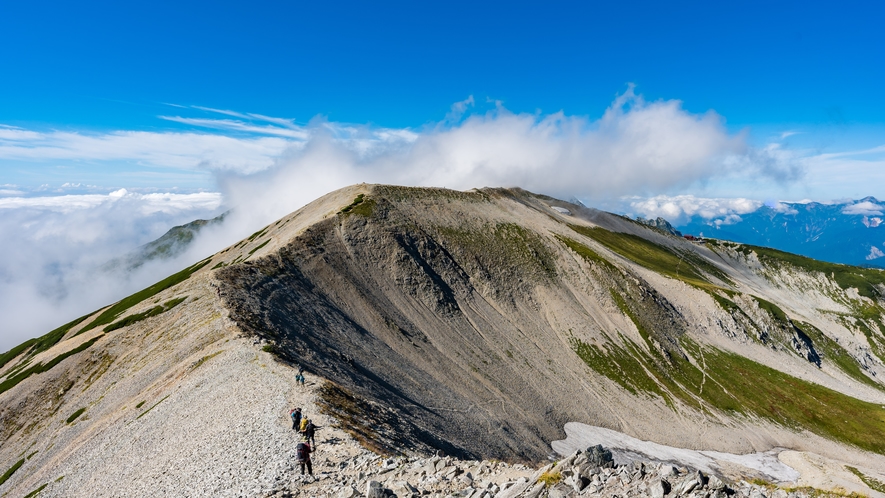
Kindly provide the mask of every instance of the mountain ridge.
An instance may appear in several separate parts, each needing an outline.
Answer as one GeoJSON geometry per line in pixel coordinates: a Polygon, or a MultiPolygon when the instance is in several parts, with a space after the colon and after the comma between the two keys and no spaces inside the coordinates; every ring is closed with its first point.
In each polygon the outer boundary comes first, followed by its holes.
{"type": "MultiPolygon", "coordinates": [[[[562,439],[565,423],[578,422],[617,430],[635,437],[686,448],[749,453],[783,447],[822,454],[850,464],[885,468],[885,422],[877,418],[882,403],[883,286],[875,270],[847,269],[843,278],[760,249],[729,243],[700,245],[649,228],[629,219],[517,189],[477,189],[468,192],[358,184],[330,193],[189,268],[178,277],[87,316],[4,357],[0,383],[20,379],[0,394],[0,417],[4,427],[0,466],[8,467],[37,450],[1,489],[26,492],[65,473],[60,484],[47,487],[44,493],[109,494],[125,475],[144,494],[152,482],[173,490],[176,483],[202,483],[192,472],[176,472],[174,462],[200,454],[195,460],[259,486],[248,465],[211,463],[211,455],[239,454],[215,438],[225,432],[244,442],[248,428],[270,445],[257,451],[270,463],[288,455],[284,440],[286,400],[302,399],[289,380],[296,361],[318,380],[313,400],[355,438],[381,451],[429,454],[440,449],[451,455],[537,462],[546,458],[551,441],[562,439]],[[812,399],[827,403],[820,414],[802,411],[812,399]],[[166,437],[182,438],[182,454],[163,445],[166,437]],[[238,402],[250,390],[269,398],[238,402]],[[206,399],[220,400],[225,409],[217,414],[206,399]],[[750,389],[733,370],[756,382],[750,389]],[[253,406],[280,415],[258,415],[253,406]],[[114,458],[130,462],[116,470],[114,458]],[[139,461],[154,470],[138,472],[139,461]]],[[[269,481],[286,474],[285,463],[274,463],[269,481]]]]}

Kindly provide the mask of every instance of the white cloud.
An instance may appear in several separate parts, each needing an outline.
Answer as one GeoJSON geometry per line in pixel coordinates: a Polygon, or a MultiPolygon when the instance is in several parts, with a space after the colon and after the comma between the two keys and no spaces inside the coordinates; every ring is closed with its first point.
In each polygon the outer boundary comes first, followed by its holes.
{"type": "Polygon", "coordinates": [[[647,218],[662,217],[675,224],[680,224],[685,222],[690,218],[698,216],[708,221],[714,220],[720,224],[732,224],[741,220],[739,215],[753,212],[757,210],[764,204],[760,201],[744,198],[706,198],[689,195],[667,196],[665,194],[645,199],[628,199],[631,210],[647,218]]]}
{"type": "MultiPolygon", "coordinates": [[[[28,338],[41,335],[65,322],[106,305],[159,280],[158,275],[167,275],[185,266],[186,261],[199,259],[198,255],[191,254],[180,260],[161,262],[146,266],[131,274],[113,274],[100,270],[102,265],[161,235],[173,226],[216,215],[220,212],[221,197],[219,193],[176,194],[172,193],[139,194],[122,189],[108,194],[101,194],[0,198],[0,239],[3,243],[0,261],[0,313],[4,323],[0,337],[0,351],[4,351],[28,338]]],[[[220,248],[202,248],[210,253],[220,248]]]]}
{"type": "MultiPolygon", "coordinates": [[[[668,190],[749,168],[756,174],[766,173],[734,158],[747,155],[749,149],[742,135],[728,134],[719,116],[711,112],[699,115],[686,112],[678,101],[645,102],[630,89],[618,98],[599,120],[556,113],[544,116],[512,113],[503,108],[469,116],[452,126],[442,124],[408,134],[315,125],[308,141],[283,153],[272,168],[255,175],[219,175],[227,203],[255,212],[263,222],[282,216],[327,191],[358,182],[435,186],[463,189],[487,186],[518,186],[548,194],[570,196],[577,194],[597,198],[611,198],[628,193],[668,190]]],[[[452,106],[456,114],[471,104],[469,99],[452,106]]]]}
{"type": "Polygon", "coordinates": [[[865,260],[873,260],[885,256],[885,252],[874,246],[872,246],[871,249],[870,254],[866,256],[865,260]]]}
{"type": "Polygon", "coordinates": [[[251,137],[241,138],[193,132],[167,132],[117,131],[101,134],[92,134],[62,131],[37,132],[17,129],[0,129],[0,160],[49,161],[58,160],[111,161],[133,161],[163,168],[230,170],[248,173],[262,170],[272,165],[275,158],[292,145],[290,141],[280,137],[251,137]]]}
{"type": "Polygon", "coordinates": [[[885,207],[882,206],[869,201],[864,201],[846,206],[842,211],[843,214],[853,215],[876,216],[881,216],[885,207]]]}

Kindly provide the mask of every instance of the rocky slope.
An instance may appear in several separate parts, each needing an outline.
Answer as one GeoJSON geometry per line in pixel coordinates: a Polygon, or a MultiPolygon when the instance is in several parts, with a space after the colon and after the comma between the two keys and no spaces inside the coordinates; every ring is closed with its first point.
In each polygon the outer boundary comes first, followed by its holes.
{"type": "MultiPolygon", "coordinates": [[[[736,453],[788,449],[878,478],[885,466],[883,295],[885,278],[881,272],[811,262],[772,251],[726,243],[695,244],[617,216],[514,189],[486,189],[468,192],[361,185],[333,192],[217,254],[143,291],[0,356],[0,473],[0,493],[18,497],[41,487],[46,496],[201,496],[212,494],[243,496],[301,491],[319,483],[292,483],[294,440],[284,414],[295,404],[308,405],[326,427],[318,466],[336,474],[370,460],[359,445],[387,455],[402,455],[395,468],[428,466],[426,457],[437,453],[473,461],[497,460],[534,467],[496,466],[509,479],[530,478],[569,422],[580,422],[673,447],[736,453]],[[314,385],[300,392],[293,382],[295,363],[305,366],[314,385]]],[[[317,494],[338,494],[351,485],[365,493],[369,471],[358,471],[317,494]]],[[[719,472],[727,479],[753,478],[747,467],[719,472]]],[[[427,492],[450,493],[455,489],[442,487],[427,492]]]]}

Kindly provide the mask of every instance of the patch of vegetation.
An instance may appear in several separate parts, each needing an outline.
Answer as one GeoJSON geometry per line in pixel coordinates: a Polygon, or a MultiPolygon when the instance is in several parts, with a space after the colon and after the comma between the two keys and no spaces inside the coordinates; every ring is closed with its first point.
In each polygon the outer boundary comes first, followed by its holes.
{"type": "Polygon", "coordinates": [[[145,399],[137,404],[135,408],[138,409],[142,407],[146,402],[145,399]]]}
{"type": "Polygon", "coordinates": [[[268,244],[272,239],[269,239],[264,242],[256,247],[249,251],[247,257],[252,255],[259,250],[268,244]]]}
{"type": "Polygon", "coordinates": [[[819,272],[832,277],[841,289],[856,288],[860,295],[874,300],[885,299],[881,286],[885,286],[885,271],[869,268],[865,268],[825,262],[790,253],[768,248],[750,245],[741,245],[736,249],[745,254],[755,252],[760,261],[769,265],[776,266],[780,263],[786,263],[809,272],[819,272]]]}
{"type": "Polygon", "coordinates": [[[44,484],[35,489],[23,497],[24,498],[33,498],[47,487],[49,483],[44,483],[44,484]]]}
{"type": "Polygon", "coordinates": [[[805,496],[809,498],[830,498],[834,497],[839,498],[868,498],[867,495],[855,492],[848,492],[841,488],[837,488],[833,490],[823,490],[807,486],[800,487],[787,487],[779,488],[790,494],[795,494],[799,496],[805,496]]]}
{"type": "Polygon", "coordinates": [[[866,475],[862,472],[856,468],[851,466],[845,466],[845,468],[857,476],[865,484],[870,488],[881,493],[885,493],[885,484],[877,479],[871,477],[866,475]]]}
{"type": "Polygon", "coordinates": [[[49,349],[56,344],[74,327],[80,324],[92,314],[88,314],[59,327],[40,337],[26,341],[0,356],[0,368],[23,352],[28,350],[28,358],[32,357],[40,353],[49,349]]]}
{"type": "Polygon", "coordinates": [[[110,324],[120,315],[130,308],[155,295],[186,280],[193,274],[201,269],[210,263],[212,258],[209,257],[142,290],[125,298],[111,306],[103,312],[94,320],[83,328],[78,334],[85,332],[99,326],[110,324]]]}
{"type": "Polygon", "coordinates": [[[684,282],[695,287],[705,290],[714,290],[720,288],[711,283],[702,273],[699,267],[708,273],[716,276],[722,280],[728,282],[727,277],[713,265],[694,255],[678,254],[672,250],[635,235],[610,231],[597,227],[593,228],[569,224],[571,229],[598,242],[607,248],[631,261],[658,273],[684,282]]]}
{"type": "Polygon", "coordinates": [[[3,381],[0,385],[0,394],[12,388],[33,374],[38,374],[48,371],[55,366],[68,357],[83,351],[89,348],[99,339],[104,335],[100,335],[67,352],[61,354],[45,364],[39,363],[30,367],[3,381]]]}
{"type": "Polygon", "coordinates": [[[168,395],[167,395],[149,408],[140,414],[136,417],[136,421],[148,413],[161,403],[170,396],[168,395]]]}
{"type": "Polygon", "coordinates": [[[84,406],[83,408],[81,408],[76,411],[66,419],[66,423],[70,424],[71,423],[84,413],[86,409],[84,406]]]}
{"type": "Polygon", "coordinates": [[[29,339],[23,343],[0,355],[0,369],[8,363],[8,362],[17,357],[36,343],[38,339],[29,339]]]}
{"type": "Polygon", "coordinates": [[[187,299],[187,295],[183,297],[176,298],[166,302],[161,306],[156,306],[143,312],[130,315],[105,327],[103,332],[110,332],[133,324],[154,316],[161,314],[170,310],[187,299]]]}
{"type": "Polygon", "coordinates": [[[543,473],[542,473],[537,482],[542,483],[547,487],[552,486],[562,481],[563,478],[561,472],[557,470],[552,469],[543,473]]]}
{"type": "Polygon", "coordinates": [[[352,214],[367,217],[371,216],[374,210],[376,203],[375,199],[368,199],[357,206],[353,207],[350,212],[352,214]]]}
{"type": "Polygon", "coordinates": [[[594,264],[598,264],[615,271],[615,267],[611,263],[594,251],[585,245],[578,242],[570,238],[556,234],[555,237],[563,243],[570,249],[576,253],[589,263],[594,264]]]}
{"type": "Polygon", "coordinates": [[[10,467],[0,478],[0,487],[25,463],[25,459],[22,458],[10,467]]]}
{"type": "Polygon", "coordinates": [[[32,457],[38,453],[38,451],[33,451],[33,452],[29,454],[26,458],[26,460],[30,460],[32,457]]]}
{"type": "Polygon", "coordinates": [[[636,357],[633,353],[638,351],[628,347],[623,348],[611,343],[607,344],[604,348],[594,344],[587,344],[575,338],[570,338],[571,348],[591,369],[613,381],[632,394],[642,393],[667,398],[661,386],[649,375],[644,365],[651,358],[636,357]]]}
{"type": "Polygon", "coordinates": [[[538,234],[513,223],[498,223],[493,225],[471,230],[453,226],[435,227],[441,236],[440,241],[463,265],[477,267],[485,275],[498,275],[502,278],[514,278],[529,277],[535,280],[550,279],[556,276],[555,258],[538,234]]]}
{"type": "Polygon", "coordinates": [[[791,323],[785,312],[778,306],[762,298],[756,296],[752,296],[759,306],[762,309],[769,313],[777,323],[783,326],[789,326],[791,323]]]}
{"type": "Polygon", "coordinates": [[[675,398],[690,406],[766,419],[789,428],[805,429],[825,437],[879,453],[885,452],[885,413],[879,405],[868,403],[818,385],[799,379],[736,354],[712,348],[703,348],[685,337],[680,340],[684,355],[673,354],[668,358],[662,353],[648,353],[625,338],[620,337],[625,346],[606,345],[607,350],[572,339],[572,348],[592,369],[617,383],[632,393],[641,392],[661,396],[666,400],[675,398]]]}
{"type": "Polygon", "coordinates": [[[223,352],[222,350],[217,351],[217,352],[204,356],[198,360],[192,365],[191,370],[192,371],[199,367],[207,361],[223,352]]]}
{"type": "Polygon", "coordinates": [[[249,236],[247,240],[250,242],[262,236],[270,227],[271,226],[267,226],[249,236]]]}
{"type": "MultiPolygon", "coordinates": [[[[345,214],[343,215],[349,214],[356,208],[362,204],[365,200],[364,194],[358,194],[354,200],[350,205],[346,206],[339,211],[339,214],[345,214]]],[[[371,212],[371,208],[368,214],[358,213],[368,216],[371,212]]]]}
{"type": "Polygon", "coordinates": [[[729,299],[722,296],[715,292],[710,292],[709,295],[718,303],[721,308],[730,313],[738,313],[745,314],[742,308],[734,302],[729,299]]]}
{"type": "Polygon", "coordinates": [[[262,351],[269,353],[274,354],[276,353],[278,349],[276,345],[272,343],[268,343],[262,347],[262,351]]]}

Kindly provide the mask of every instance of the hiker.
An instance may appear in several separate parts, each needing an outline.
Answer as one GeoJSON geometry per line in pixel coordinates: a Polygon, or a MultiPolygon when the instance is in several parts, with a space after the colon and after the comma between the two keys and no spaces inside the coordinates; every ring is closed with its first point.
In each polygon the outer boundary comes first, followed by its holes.
{"type": "Polygon", "coordinates": [[[309,443],[305,441],[306,442],[299,442],[296,447],[296,462],[300,465],[301,475],[304,475],[306,466],[309,475],[313,476],[312,469],[312,465],[310,453],[312,453],[312,449],[309,443]]]}
{"type": "Polygon", "coordinates": [[[298,430],[301,422],[302,416],[301,408],[297,406],[294,410],[290,411],[290,416],[293,420],[293,424],[292,429],[294,430],[298,430]]]}
{"type": "Polygon", "coordinates": [[[305,378],[303,374],[300,373],[296,375],[296,384],[301,385],[299,386],[304,386],[305,382],[305,378]]]}
{"type": "Polygon", "coordinates": [[[298,431],[301,433],[303,433],[307,426],[310,421],[306,416],[301,419],[300,424],[298,431]]]}
{"type": "Polygon", "coordinates": [[[312,421],[308,420],[308,422],[305,428],[302,432],[305,439],[311,443],[313,447],[316,447],[315,436],[315,432],[318,427],[314,425],[312,421]]]}

